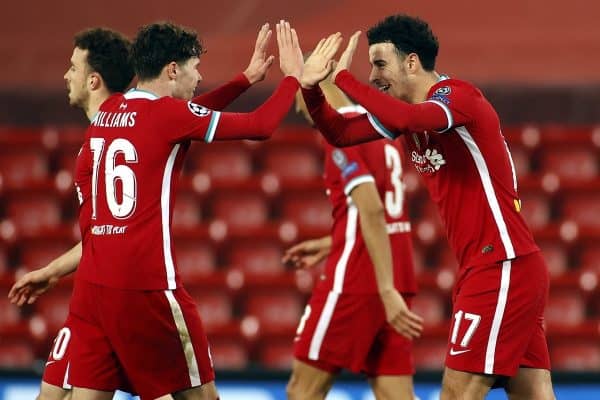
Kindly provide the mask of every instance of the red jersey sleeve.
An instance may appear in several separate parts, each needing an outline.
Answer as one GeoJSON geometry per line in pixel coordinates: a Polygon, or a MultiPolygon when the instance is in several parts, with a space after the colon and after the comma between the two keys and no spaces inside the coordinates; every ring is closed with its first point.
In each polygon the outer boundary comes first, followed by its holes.
{"type": "Polygon", "coordinates": [[[357,146],[347,147],[342,149],[327,145],[327,155],[330,159],[331,165],[330,169],[334,180],[339,180],[340,184],[343,189],[345,195],[349,196],[353,189],[365,182],[375,182],[373,175],[367,166],[357,146]]]}
{"type": "Polygon", "coordinates": [[[234,77],[231,81],[211,91],[198,96],[192,99],[192,102],[214,110],[222,110],[248,89],[251,85],[246,77],[242,72],[234,77]]]}
{"type": "Polygon", "coordinates": [[[216,140],[257,139],[267,139],[283,119],[291,107],[295,94],[299,87],[298,79],[291,77],[285,77],[274,93],[259,107],[255,111],[248,113],[226,113],[209,109],[192,101],[187,102],[169,97],[160,98],[160,113],[166,118],[157,118],[157,123],[163,124],[162,129],[168,136],[168,140],[174,143],[192,140],[202,140],[209,142],[216,140]]]}
{"type": "Polygon", "coordinates": [[[337,75],[335,83],[339,87],[355,101],[369,111],[367,117],[372,126],[380,135],[390,138],[394,138],[403,133],[410,132],[421,132],[429,130],[442,130],[448,128],[448,117],[446,111],[435,102],[427,102],[412,104],[402,101],[358,81],[348,71],[344,70],[337,75]]]}
{"type": "Polygon", "coordinates": [[[449,131],[452,127],[462,126],[473,120],[474,110],[474,106],[479,101],[483,100],[483,96],[480,91],[471,85],[459,80],[445,78],[441,80],[430,89],[427,102],[435,104],[444,110],[447,120],[447,125],[443,128],[435,130],[441,133],[449,131]]]}

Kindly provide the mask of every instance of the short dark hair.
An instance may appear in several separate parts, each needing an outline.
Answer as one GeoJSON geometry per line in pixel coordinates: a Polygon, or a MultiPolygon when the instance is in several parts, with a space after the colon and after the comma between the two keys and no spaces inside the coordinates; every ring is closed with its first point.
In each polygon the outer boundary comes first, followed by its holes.
{"type": "Polygon", "coordinates": [[[195,31],[167,22],[162,22],[142,26],[133,42],[131,56],[133,67],[137,75],[139,80],[148,80],[158,77],[164,66],[172,62],[182,63],[193,57],[198,57],[205,52],[199,40],[195,31]]]}
{"type": "Polygon", "coordinates": [[[87,63],[93,71],[100,74],[106,86],[110,92],[123,92],[129,85],[133,78],[134,74],[129,55],[131,46],[131,42],[121,34],[115,31],[104,28],[92,28],[78,33],[74,38],[74,46],[80,49],[88,51],[87,58],[87,63]]]}
{"type": "Polygon", "coordinates": [[[387,17],[368,30],[367,35],[369,45],[386,42],[392,43],[401,54],[406,55],[414,52],[418,55],[424,69],[430,71],[435,68],[435,61],[438,53],[439,45],[438,40],[427,23],[421,19],[402,14],[387,17]]]}

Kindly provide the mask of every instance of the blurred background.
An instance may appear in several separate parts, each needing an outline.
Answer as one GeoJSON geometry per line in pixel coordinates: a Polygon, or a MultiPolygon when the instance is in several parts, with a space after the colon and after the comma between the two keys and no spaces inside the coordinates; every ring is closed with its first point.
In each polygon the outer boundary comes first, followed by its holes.
{"type": "MultiPolygon", "coordinates": [[[[357,29],[365,31],[385,15],[404,12],[427,20],[441,42],[436,70],[478,84],[499,112],[516,166],[525,216],[548,262],[553,283],[545,317],[559,398],[600,398],[600,150],[600,3],[589,0],[508,0],[489,2],[458,0],[450,2],[403,1],[311,0],[293,3],[271,0],[168,2],[106,0],[95,5],[66,0],[59,2],[14,2],[0,6],[0,236],[0,399],[33,398],[53,337],[66,318],[73,279],[67,279],[33,305],[20,309],[7,303],[6,295],[16,276],[43,266],[79,241],[76,219],[77,202],[71,185],[74,162],[87,122],[81,110],[69,108],[63,75],[69,64],[74,33],[91,26],[107,26],[133,36],[140,25],[158,20],[168,20],[197,29],[208,51],[201,60],[202,91],[221,84],[246,67],[260,24],[287,18],[298,31],[303,50],[310,50],[321,37],[338,30],[347,38],[357,29]]],[[[173,219],[178,264],[187,289],[197,301],[210,338],[222,398],[282,399],[291,363],[292,337],[318,271],[291,271],[279,262],[284,249],[299,240],[327,234],[331,223],[330,208],[322,185],[322,152],[319,137],[292,111],[272,139],[264,143],[194,144],[187,158],[173,219]]],[[[413,306],[427,320],[423,338],[415,342],[417,392],[422,399],[435,399],[445,353],[456,262],[447,246],[442,227],[415,170],[407,165],[404,176],[410,207],[420,292],[413,306]]],[[[275,63],[267,79],[244,94],[229,109],[250,111],[270,94],[282,75],[275,63]]],[[[329,399],[365,399],[367,386],[354,375],[346,375],[329,399]]],[[[363,35],[352,69],[358,78],[366,81],[369,69],[366,39],[363,35]]],[[[488,398],[505,398],[499,391],[488,398]]]]}

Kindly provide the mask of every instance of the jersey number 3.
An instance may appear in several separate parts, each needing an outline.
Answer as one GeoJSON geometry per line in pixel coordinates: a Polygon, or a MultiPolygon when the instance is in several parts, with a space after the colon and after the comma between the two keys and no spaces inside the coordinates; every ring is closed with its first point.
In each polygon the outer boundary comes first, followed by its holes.
{"type": "Polygon", "coordinates": [[[385,192],[385,207],[389,216],[393,218],[397,218],[401,216],[403,211],[404,195],[404,185],[401,179],[402,175],[402,164],[400,155],[398,151],[393,145],[385,144],[384,149],[386,166],[390,171],[390,182],[394,190],[389,190],[385,192]]]}
{"type": "Polygon", "coordinates": [[[125,219],[131,216],[135,210],[136,205],[137,189],[136,177],[132,169],[126,165],[116,165],[116,158],[121,155],[126,163],[138,163],[138,158],[136,150],[132,143],[126,139],[118,138],[112,141],[104,154],[105,144],[105,139],[101,138],[91,138],[90,143],[90,147],[93,153],[92,194],[92,218],[96,219],[97,207],[98,182],[99,168],[104,157],[104,175],[105,179],[106,199],[109,209],[113,216],[118,219],[125,219]],[[122,194],[120,199],[117,198],[117,183],[120,182],[122,190],[122,194]]]}

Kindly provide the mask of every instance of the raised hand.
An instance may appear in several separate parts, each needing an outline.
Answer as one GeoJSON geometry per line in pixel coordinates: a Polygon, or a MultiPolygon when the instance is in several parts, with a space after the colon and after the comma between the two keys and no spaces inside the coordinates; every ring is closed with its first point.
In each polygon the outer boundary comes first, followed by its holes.
{"type": "Polygon", "coordinates": [[[243,73],[251,84],[261,81],[265,78],[267,73],[273,62],[275,56],[271,55],[267,56],[267,49],[271,39],[272,32],[269,28],[269,24],[265,23],[259,31],[256,41],[254,50],[248,66],[243,73]]]}
{"type": "Polygon", "coordinates": [[[406,303],[398,291],[394,289],[380,294],[385,310],[387,322],[399,333],[408,339],[414,339],[420,337],[423,327],[423,319],[409,309],[406,303]]]}
{"type": "Polygon", "coordinates": [[[332,80],[336,81],[335,80],[339,72],[345,69],[349,69],[352,62],[352,59],[357,47],[361,31],[356,31],[349,40],[347,47],[340,57],[332,75],[332,80]]]}
{"type": "Polygon", "coordinates": [[[282,263],[298,268],[311,268],[316,265],[330,253],[331,245],[331,236],[327,236],[323,238],[308,240],[301,242],[286,250],[282,258],[282,263]]]}
{"type": "Polygon", "coordinates": [[[55,285],[58,281],[59,277],[49,272],[48,268],[42,268],[27,273],[17,280],[10,290],[8,296],[10,302],[19,306],[26,304],[31,304],[35,302],[37,298],[55,285]]]}
{"type": "Polygon", "coordinates": [[[304,64],[304,69],[301,81],[302,88],[310,88],[322,81],[329,75],[332,70],[334,61],[333,58],[340,46],[342,39],[341,34],[337,32],[324,39],[321,39],[304,64]]]}
{"type": "Polygon", "coordinates": [[[277,40],[279,49],[280,68],[285,76],[295,76],[299,81],[302,75],[304,61],[303,60],[302,51],[299,45],[298,37],[296,32],[290,25],[288,21],[282,20],[276,25],[277,40]]]}

